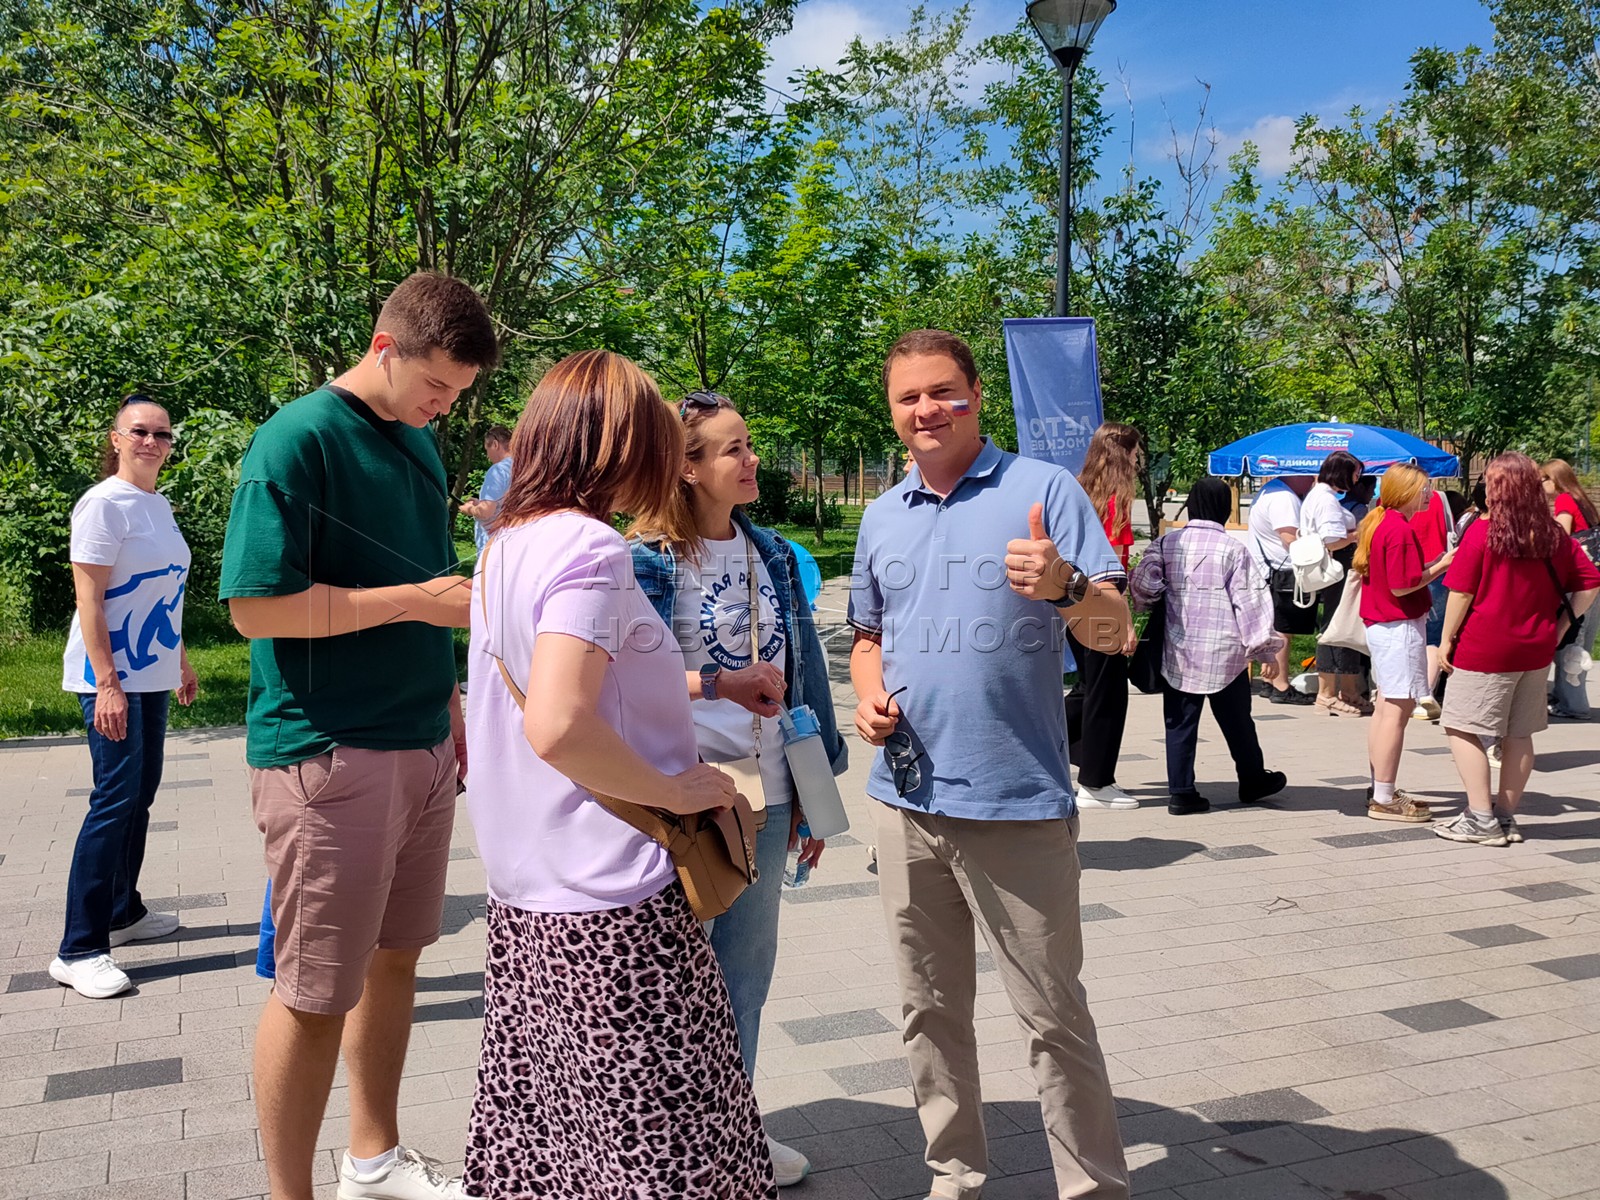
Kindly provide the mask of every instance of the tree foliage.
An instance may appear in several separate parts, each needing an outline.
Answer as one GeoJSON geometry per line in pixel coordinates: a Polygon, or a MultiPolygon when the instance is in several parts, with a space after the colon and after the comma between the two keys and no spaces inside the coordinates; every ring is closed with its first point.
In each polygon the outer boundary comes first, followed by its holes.
{"type": "MultiPolygon", "coordinates": [[[[795,0],[419,0],[146,0],[0,0],[0,576],[22,621],[55,626],[71,602],[66,550],[70,504],[90,481],[117,396],[137,387],[169,403],[183,439],[166,484],[196,551],[196,596],[209,596],[238,454],[257,422],[360,357],[386,290],[416,268],[451,271],[484,292],[501,332],[507,367],[465,396],[437,431],[458,495],[476,476],[482,428],[515,418],[531,377],[579,346],[609,345],[641,360],[669,391],[723,389],[740,401],[770,462],[857,474],[864,463],[899,464],[876,381],[883,350],[905,329],[939,325],[969,338],[985,378],[984,430],[1014,446],[1000,318],[1048,313],[1054,293],[1060,82],[1027,26],[976,41],[968,10],[910,9],[899,32],[768,91],[768,44],[789,26],[795,0]]],[[[1150,505],[1203,470],[1205,452],[1234,434],[1296,418],[1369,419],[1452,440],[1468,457],[1509,446],[1575,453],[1593,422],[1600,194],[1600,88],[1594,50],[1600,7],[1585,0],[1496,0],[1494,47],[1418,50],[1406,92],[1385,110],[1300,122],[1296,166],[1285,181],[1266,180],[1247,146],[1214,207],[1203,190],[1216,168],[1203,123],[1175,142],[1187,195],[1102,164],[1110,103],[1092,61],[1076,77],[1073,288],[1077,311],[1097,318],[1107,415],[1140,425],[1151,447],[1143,487],[1150,505]]],[[[822,537],[828,499],[816,485],[806,503],[822,537]]]]}

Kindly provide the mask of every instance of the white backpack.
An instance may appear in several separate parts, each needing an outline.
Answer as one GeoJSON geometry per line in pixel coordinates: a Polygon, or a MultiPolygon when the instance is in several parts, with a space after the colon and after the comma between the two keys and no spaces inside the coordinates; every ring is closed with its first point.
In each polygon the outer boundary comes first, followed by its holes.
{"type": "Polygon", "coordinates": [[[1301,533],[1288,548],[1295,581],[1294,603],[1300,608],[1310,608],[1315,604],[1317,593],[1342,581],[1345,575],[1345,568],[1331,556],[1320,536],[1302,529],[1301,533]]]}

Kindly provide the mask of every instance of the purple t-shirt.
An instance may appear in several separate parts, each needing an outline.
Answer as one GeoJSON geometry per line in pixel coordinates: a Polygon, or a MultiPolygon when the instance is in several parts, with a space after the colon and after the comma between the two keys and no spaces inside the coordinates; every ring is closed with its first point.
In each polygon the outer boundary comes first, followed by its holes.
{"type": "Polygon", "coordinates": [[[492,897],[509,906],[535,912],[587,912],[629,906],[657,893],[675,878],[670,858],[660,846],[602,808],[589,793],[540,759],[525,738],[522,715],[490,655],[502,658],[515,681],[525,688],[535,640],[539,634],[564,634],[592,643],[611,658],[598,712],[642,758],[670,776],[689,769],[698,759],[682,655],[674,639],[636,584],[626,543],[609,525],[574,513],[557,513],[497,533],[474,581],[466,719],[470,766],[468,806],[492,897]],[[478,592],[487,597],[487,620],[478,592]]]}

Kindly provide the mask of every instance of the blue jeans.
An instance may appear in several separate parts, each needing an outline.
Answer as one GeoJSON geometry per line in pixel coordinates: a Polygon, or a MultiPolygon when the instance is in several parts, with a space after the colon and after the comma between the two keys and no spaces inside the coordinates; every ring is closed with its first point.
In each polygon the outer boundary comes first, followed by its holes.
{"type": "Polygon", "coordinates": [[[137,887],[146,847],[150,811],[162,776],[169,692],[127,693],[127,731],[123,741],[105,739],[94,727],[95,693],[78,693],[88,733],[94,783],[87,812],[75,845],[67,890],[65,931],[58,955],[68,962],[110,952],[110,932],[136,923],[148,914],[137,887]]]}
{"type": "MultiPolygon", "coordinates": [[[[1585,719],[1589,718],[1591,714],[1586,675],[1575,685],[1569,684],[1557,663],[1550,698],[1554,710],[1563,715],[1585,719]]],[[[1597,632],[1600,628],[1600,603],[1596,603],[1584,616],[1580,624],[1580,631],[1576,644],[1589,651],[1594,644],[1597,632]]]]}
{"type": "Polygon", "coordinates": [[[756,855],[759,881],[740,896],[728,912],[711,922],[710,941],[727,984],[746,1073],[753,1080],[762,1009],[769,993],[776,958],[780,895],[786,863],[792,804],[766,808],[767,822],[757,836],[756,855]]]}
{"type": "Polygon", "coordinates": [[[269,877],[266,885],[258,933],[258,945],[255,972],[258,977],[267,980],[275,980],[275,924],[271,909],[272,885],[269,877]]]}
{"type": "Polygon", "coordinates": [[[1426,646],[1437,647],[1441,645],[1444,620],[1449,591],[1441,578],[1428,584],[1431,602],[1425,629],[1426,646]]]}

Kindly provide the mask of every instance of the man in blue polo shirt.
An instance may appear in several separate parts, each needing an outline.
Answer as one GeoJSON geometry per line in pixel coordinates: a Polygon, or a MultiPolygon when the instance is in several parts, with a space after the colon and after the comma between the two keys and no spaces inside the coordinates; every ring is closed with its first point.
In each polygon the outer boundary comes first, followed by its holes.
{"type": "Polygon", "coordinates": [[[506,426],[496,424],[485,433],[483,444],[490,465],[487,469],[477,498],[463,502],[459,509],[474,520],[474,539],[477,553],[481,555],[488,538],[488,525],[498,513],[511,479],[513,463],[510,453],[511,432],[506,426]]]}
{"type": "Polygon", "coordinates": [[[1120,565],[1092,505],[1069,471],[1002,451],[979,433],[981,386],[971,351],[959,337],[925,329],[902,336],[888,353],[883,375],[894,427],[915,463],[907,478],[868,507],[861,523],[848,613],[856,633],[850,662],[860,736],[882,748],[866,788],[879,805],[877,843],[881,890],[901,986],[907,1052],[937,1200],[976,1200],[988,1174],[974,1019],[976,984],[974,924],[980,921],[1009,998],[1026,1029],[1060,1196],[1126,1200],[1130,1188],[1109,1081],[1079,974],[1082,962],[1076,813],[1068,773],[1061,667],[1065,625],[1086,645],[1120,651],[1129,620],[1120,565]]]}

